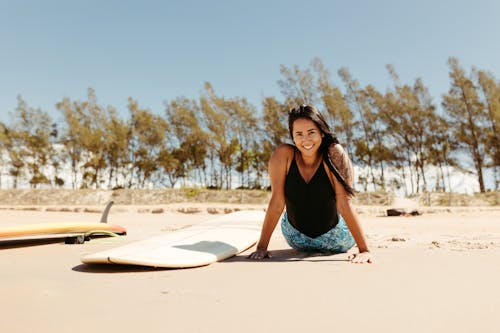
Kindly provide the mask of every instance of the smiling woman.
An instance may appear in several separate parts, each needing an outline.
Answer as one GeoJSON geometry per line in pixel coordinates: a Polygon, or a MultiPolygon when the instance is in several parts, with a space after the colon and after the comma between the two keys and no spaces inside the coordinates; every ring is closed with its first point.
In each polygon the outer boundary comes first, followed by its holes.
{"type": "Polygon", "coordinates": [[[353,185],[353,169],[351,161],[331,131],[324,118],[313,105],[301,105],[289,111],[289,129],[294,145],[285,144],[277,147],[269,162],[269,173],[271,181],[272,193],[257,248],[248,258],[261,259],[273,256],[267,249],[272,234],[280,216],[286,206],[281,223],[282,232],[289,245],[298,251],[311,252],[345,253],[357,243],[359,253],[352,255],[351,262],[357,263],[372,263],[372,256],[368,249],[358,217],[351,205],[351,199],[354,194],[353,185]]]}

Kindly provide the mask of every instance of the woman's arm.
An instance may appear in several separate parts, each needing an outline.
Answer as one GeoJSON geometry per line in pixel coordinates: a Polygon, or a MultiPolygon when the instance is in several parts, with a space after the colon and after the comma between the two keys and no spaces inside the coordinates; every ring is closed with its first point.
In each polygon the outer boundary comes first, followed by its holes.
{"type": "Polygon", "coordinates": [[[287,170],[293,156],[293,148],[288,145],[281,145],[276,149],[271,158],[268,165],[268,169],[271,183],[272,194],[266,213],[261,233],[260,239],[257,245],[257,250],[248,256],[251,259],[262,259],[267,257],[271,257],[271,255],[267,250],[270,239],[285,206],[285,200],[284,189],[287,170]]]}
{"type": "MultiPolygon", "coordinates": [[[[349,229],[355,240],[359,250],[359,254],[355,254],[352,258],[352,262],[357,263],[372,262],[372,257],[369,251],[366,239],[363,232],[359,218],[354,208],[351,203],[351,195],[347,193],[345,189],[339,181],[330,173],[330,177],[333,181],[337,200],[337,209],[344,219],[349,229]]],[[[340,144],[330,146],[329,153],[332,162],[348,185],[353,186],[354,175],[352,163],[347,154],[340,144]]]]}

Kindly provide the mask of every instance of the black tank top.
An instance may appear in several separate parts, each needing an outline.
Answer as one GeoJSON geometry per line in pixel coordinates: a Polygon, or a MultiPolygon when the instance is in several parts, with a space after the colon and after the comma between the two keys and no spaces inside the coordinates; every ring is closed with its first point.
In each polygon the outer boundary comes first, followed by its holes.
{"type": "Polygon", "coordinates": [[[322,162],[308,184],[305,182],[298,169],[297,164],[294,157],[288,173],[286,177],[285,188],[285,195],[286,211],[289,221],[294,228],[313,239],[327,232],[337,225],[338,221],[338,214],[336,204],[336,196],[322,162]]]}

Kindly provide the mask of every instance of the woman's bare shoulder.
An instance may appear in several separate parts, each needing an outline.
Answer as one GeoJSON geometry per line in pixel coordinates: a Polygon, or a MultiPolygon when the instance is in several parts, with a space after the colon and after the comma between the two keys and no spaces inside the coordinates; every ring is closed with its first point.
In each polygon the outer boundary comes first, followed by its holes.
{"type": "Polygon", "coordinates": [[[340,144],[332,144],[329,148],[329,155],[332,162],[339,172],[342,177],[346,180],[348,184],[352,186],[354,169],[353,168],[352,163],[347,153],[344,149],[340,144]]]}
{"type": "Polygon", "coordinates": [[[275,154],[285,155],[289,155],[293,156],[295,147],[289,144],[281,144],[275,148],[275,154]]]}
{"type": "Polygon", "coordinates": [[[332,157],[336,157],[340,156],[341,157],[348,154],[346,152],[344,149],[341,144],[337,143],[338,144],[331,144],[329,147],[329,155],[332,157]]]}
{"type": "Polygon", "coordinates": [[[288,171],[288,166],[293,158],[294,156],[294,148],[292,145],[288,144],[282,144],[278,146],[277,146],[270,160],[270,164],[271,163],[274,165],[279,165],[283,164],[283,163],[287,165],[287,169],[288,171]]]}

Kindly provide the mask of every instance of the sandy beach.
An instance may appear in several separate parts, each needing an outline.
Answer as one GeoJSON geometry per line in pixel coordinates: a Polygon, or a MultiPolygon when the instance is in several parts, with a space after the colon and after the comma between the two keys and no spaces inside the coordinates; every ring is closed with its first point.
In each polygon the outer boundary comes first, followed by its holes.
{"type": "MultiPolygon", "coordinates": [[[[348,254],[332,255],[305,255],[290,249],[277,229],[269,245],[275,257],[262,261],[251,261],[245,258],[253,248],[228,260],[200,268],[172,270],[109,265],[99,266],[81,264],[80,256],[206,221],[219,214],[236,209],[265,209],[263,205],[222,205],[215,208],[206,203],[183,208],[179,203],[175,206],[150,207],[116,206],[111,211],[109,222],[128,228],[127,237],[96,239],[81,245],[66,245],[60,242],[41,244],[6,243],[0,246],[1,279],[0,332],[310,332],[500,332],[500,324],[500,212],[499,207],[461,209],[457,207],[411,217],[385,217],[378,213],[382,210],[367,209],[360,216],[376,262],[370,265],[358,265],[347,262],[348,254]]],[[[45,222],[98,222],[100,217],[98,210],[54,207],[14,208],[0,207],[0,225],[9,225],[45,222]]]]}

